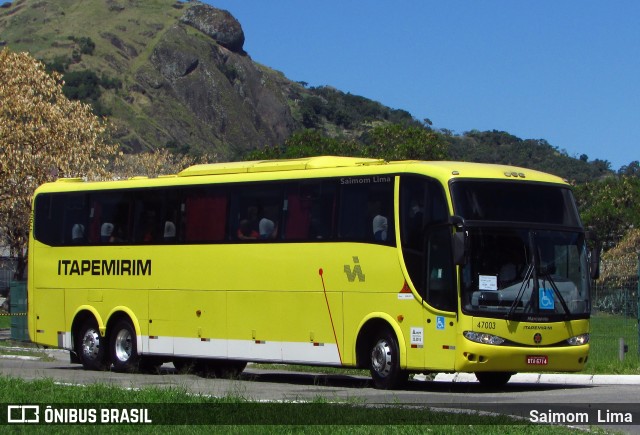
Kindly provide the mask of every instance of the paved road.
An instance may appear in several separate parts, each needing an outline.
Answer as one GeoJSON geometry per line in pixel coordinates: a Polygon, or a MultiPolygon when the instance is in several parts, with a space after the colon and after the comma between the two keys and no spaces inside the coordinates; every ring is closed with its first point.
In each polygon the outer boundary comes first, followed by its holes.
{"type": "Polygon", "coordinates": [[[62,383],[82,384],[105,383],[129,388],[146,386],[177,387],[195,393],[220,397],[231,396],[261,401],[308,401],[323,398],[339,401],[352,401],[357,398],[360,403],[379,404],[383,403],[433,406],[437,408],[463,407],[528,416],[533,409],[546,412],[561,405],[575,412],[598,409],[633,413],[634,425],[608,426],[629,433],[640,434],[640,376],[593,375],[554,375],[518,374],[500,391],[491,391],[480,386],[471,374],[440,374],[431,382],[418,375],[405,389],[396,391],[380,391],[372,388],[368,377],[290,372],[282,370],[263,370],[250,365],[238,380],[206,379],[190,374],[177,374],[170,364],[164,366],[159,374],[133,374],[85,371],[79,365],[69,364],[68,353],[61,351],[47,351],[55,360],[47,362],[34,358],[19,358],[7,356],[0,358],[0,374],[28,379],[52,378],[62,383]],[[526,410],[514,410],[514,403],[522,404],[526,410]]]}

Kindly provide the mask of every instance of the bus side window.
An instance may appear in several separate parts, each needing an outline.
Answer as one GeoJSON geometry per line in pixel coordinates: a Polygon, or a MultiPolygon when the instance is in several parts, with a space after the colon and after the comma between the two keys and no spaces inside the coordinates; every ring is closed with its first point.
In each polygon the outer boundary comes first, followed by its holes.
{"type": "Polygon", "coordinates": [[[232,207],[233,225],[231,232],[232,239],[240,241],[273,241],[281,238],[282,215],[284,207],[284,186],[280,184],[269,184],[249,183],[245,185],[237,185],[237,195],[235,195],[232,207]]]}
{"type": "Polygon", "coordinates": [[[34,213],[35,217],[34,228],[34,235],[37,240],[48,245],[57,246],[64,244],[65,238],[69,239],[71,227],[67,230],[64,225],[64,216],[62,212],[65,206],[66,194],[56,194],[44,193],[38,195],[35,199],[35,208],[34,213]]]}
{"type": "Polygon", "coordinates": [[[393,201],[393,177],[360,177],[346,180],[342,180],[340,200],[340,215],[339,238],[346,240],[391,244],[395,242],[394,230],[393,201]]]}
{"type": "Polygon", "coordinates": [[[101,206],[98,201],[92,200],[90,203],[89,218],[89,222],[87,238],[89,244],[95,244],[100,243],[101,223],[101,206]]]}
{"type": "Polygon", "coordinates": [[[228,198],[226,193],[212,188],[195,188],[187,190],[184,208],[185,242],[214,242],[224,241],[227,224],[227,214],[228,198]]]}
{"type": "Polygon", "coordinates": [[[70,244],[77,245],[86,243],[87,239],[88,211],[87,206],[86,195],[83,193],[79,194],[63,194],[66,200],[65,209],[65,227],[67,228],[67,236],[65,239],[65,244],[70,244]],[[68,230],[69,226],[71,226],[71,230],[68,230]]]}
{"type": "Polygon", "coordinates": [[[90,195],[89,228],[88,242],[93,244],[112,243],[124,243],[129,241],[130,223],[131,197],[129,193],[121,191],[101,191],[90,195]]]}
{"type": "Polygon", "coordinates": [[[307,240],[309,237],[309,233],[311,221],[311,209],[313,204],[311,198],[305,198],[300,192],[297,191],[288,193],[287,206],[286,230],[284,235],[286,240],[307,240]]]}
{"type": "Polygon", "coordinates": [[[335,182],[331,180],[313,180],[300,183],[296,182],[288,186],[287,201],[284,207],[286,214],[284,233],[284,238],[288,240],[327,240],[332,238],[335,204],[335,182]]]}

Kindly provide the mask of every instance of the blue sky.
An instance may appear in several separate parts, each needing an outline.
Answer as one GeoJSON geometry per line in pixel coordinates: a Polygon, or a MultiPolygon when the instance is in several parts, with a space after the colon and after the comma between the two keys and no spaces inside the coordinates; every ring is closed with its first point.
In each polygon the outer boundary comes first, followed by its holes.
{"type": "Polygon", "coordinates": [[[435,128],[445,128],[459,134],[471,130],[503,130],[524,139],[543,139],[574,157],[585,154],[591,159],[608,160],[614,170],[640,158],[638,139],[640,131],[640,1],[630,0],[599,1],[591,0],[482,0],[396,0],[339,1],[269,0],[206,0],[210,5],[230,11],[240,22],[245,34],[245,49],[253,60],[282,72],[291,80],[307,82],[311,86],[330,85],[343,91],[373,99],[393,108],[408,110],[416,119],[430,118],[435,128]]]}

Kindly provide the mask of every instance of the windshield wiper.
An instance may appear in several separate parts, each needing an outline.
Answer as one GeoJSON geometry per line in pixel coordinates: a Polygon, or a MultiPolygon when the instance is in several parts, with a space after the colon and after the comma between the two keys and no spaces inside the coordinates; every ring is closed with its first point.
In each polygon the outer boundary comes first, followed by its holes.
{"type": "Polygon", "coordinates": [[[518,305],[521,301],[524,295],[525,291],[528,286],[534,271],[534,265],[530,264],[527,269],[519,290],[513,302],[507,315],[507,319],[512,319],[514,313],[518,305]]]}
{"type": "MultiPolygon", "coordinates": [[[[533,300],[534,293],[539,286],[538,281],[537,270],[538,260],[536,256],[536,246],[535,235],[533,231],[529,231],[528,236],[528,241],[530,253],[530,264],[529,264],[519,291],[507,315],[507,319],[511,319],[517,307],[524,295],[525,289],[529,286],[529,281],[533,278],[532,296],[529,300],[527,307],[531,304],[533,300]]],[[[526,305],[523,309],[523,313],[526,312],[526,305]]]]}

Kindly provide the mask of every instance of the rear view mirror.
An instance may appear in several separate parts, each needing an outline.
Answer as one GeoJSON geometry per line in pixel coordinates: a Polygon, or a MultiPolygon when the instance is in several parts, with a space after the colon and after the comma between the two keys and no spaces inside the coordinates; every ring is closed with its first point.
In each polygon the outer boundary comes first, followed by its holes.
{"type": "Polygon", "coordinates": [[[464,230],[458,230],[453,236],[453,260],[455,265],[461,266],[465,264],[467,255],[466,240],[466,234],[464,230]]]}
{"type": "Polygon", "coordinates": [[[456,231],[453,235],[453,256],[454,264],[460,266],[464,265],[466,263],[467,251],[467,241],[464,218],[460,216],[454,215],[449,218],[449,223],[455,227],[456,231]]]}

